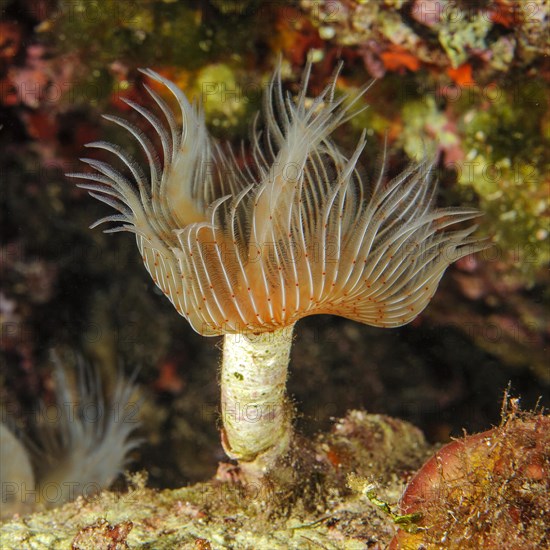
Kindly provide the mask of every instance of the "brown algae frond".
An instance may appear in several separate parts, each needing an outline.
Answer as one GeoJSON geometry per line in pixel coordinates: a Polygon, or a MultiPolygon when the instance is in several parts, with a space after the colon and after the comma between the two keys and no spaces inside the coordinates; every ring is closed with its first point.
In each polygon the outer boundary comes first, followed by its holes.
{"type": "Polygon", "coordinates": [[[129,100],[124,100],[149,122],[154,139],[160,143],[163,161],[159,160],[151,141],[133,124],[113,116],[104,117],[129,131],[141,146],[148,162],[148,176],[136,161],[118,147],[106,142],[90,143],[89,147],[110,151],[124,167],[127,175],[103,161],[82,159],[96,171],[70,175],[88,181],[79,185],[119,212],[95,223],[114,222],[120,224],[106,231],[134,231],[144,263],[156,284],[198,333],[205,335],[225,335],[222,387],[223,442],[228,455],[239,460],[242,469],[253,477],[267,472],[288,447],[291,433],[290,413],[284,397],[292,328],[301,317],[321,313],[338,315],[378,327],[396,327],[410,322],[428,305],[446,268],[454,261],[487,246],[472,236],[476,226],[456,229],[454,225],[480,215],[472,208],[434,208],[435,185],[431,184],[433,159],[413,165],[389,182],[383,168],[371,187],[360,176],[358,162],[366,142],[364,131],[351,155],[344,154],[330,138],[334,130],[361,110],[355,107],[369,86],[365,86],[350,102],[346,96],[333,97],[338,73],[320,95],[312,100],[306,97],[311,63],[305,69],[301,92],[295,100],[283,92],[280,65],[275,71],[264,99],[262,126],[256,121],[252,133],[252,166],[241,168],[232,151],[210,140],[200,107],[191,104],[181,90],[151,69],[142,72],[165,87],[175,96],[182,116],[181,126],[168,104],[151,87],[145,87],[158,108],[156,114],[129,100]],[[253,423],[243,412],[256,411],[253,423]]]}

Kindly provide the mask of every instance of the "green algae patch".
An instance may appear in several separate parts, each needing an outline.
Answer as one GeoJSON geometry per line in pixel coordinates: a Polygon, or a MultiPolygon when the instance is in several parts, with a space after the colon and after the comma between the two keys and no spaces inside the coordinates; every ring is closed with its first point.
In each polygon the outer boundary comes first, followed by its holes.
{"type": "Polygon", "coordinates": [[[495,254],[507,253],[507,260],[513,265],[529,280],[550,261],[550,254],[545,242],[548,236],[547,223],[549,202],[547,190],[550,161],[547,153],[550,142],[544,134],[544,125],[550,113],[543,99],[548,86],[538,79],[530,82],[519,82],[512,86],[499,90],[497,94],[479,108],[468,109],[463,116],[465,158],[458,173],[458,183],[465,188],[472,188],[478,197],[480,208],[485,213],[487,232],[492,235],[497,247],[495,254]]]}

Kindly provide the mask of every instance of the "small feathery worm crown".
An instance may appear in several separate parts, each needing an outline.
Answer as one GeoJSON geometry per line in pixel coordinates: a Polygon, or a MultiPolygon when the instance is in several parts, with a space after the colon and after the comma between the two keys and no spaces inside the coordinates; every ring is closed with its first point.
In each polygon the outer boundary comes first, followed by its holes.
{"type": "Polygon", "coordinates": [[[478,216],[478,211],[467,208],[433,208],[435,188],[431,175],[434,160],[412,165],[390,182],[386,180],[383,168],[371,187],[362,181],[357,164],[366,142],[364,131],[350,157],[343,153],[330,138],[333,131],[363,109],[352,110],[369,86],[362,88],[353,100],[333,97],[339,68],[330,84],[313,101],[305,96],[312,64],[305,69],[301,91],[296,99],[282,92],[280,63],[270,82],[264,98],[263,125],[256,119],[252,132],[252,165],[242,168],[230,148],[220,146],[209,137],[201,108],[189,102],[183,92],[173,83],[149,69],[141,72],[167,88],[175,97],[181,111],[181,125],[166,101],[148,86],[144,86],[158,108],[157,114],[129,100],[123,100],[146,120],[160,146],[161,160],[151,140],[132,123],[114,116],[103,117],[125,129],[137,140],[147,159],[149,174],[120,147],[100,140],[87,146],[112,152],[124,166],[126,174],[101,160],[81,159],[96,171],[69,175],[89,182],[79,185],[119,212],[98,220],[92,227],[108,221],[121,224],[106,231],[134,231],[144,263],[156,284],[198,333],[206,335],[246,332],[266,332],[292,325],[300,318],[319,313],[334,314],[379,327],[396,327],[412,321],[429,303],[446,268],[457,259],[486,247],[485,243],[470,236],[477,226],[448,230],[450,226],[478,216]]]}

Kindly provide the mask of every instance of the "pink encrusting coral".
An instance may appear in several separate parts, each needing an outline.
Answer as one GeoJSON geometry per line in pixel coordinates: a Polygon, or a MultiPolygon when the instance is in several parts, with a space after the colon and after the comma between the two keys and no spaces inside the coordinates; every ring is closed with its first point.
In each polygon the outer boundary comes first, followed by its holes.
{"type": "Polygon", "coordinates": [[[305,97],[311,66],[307,66],[301,92],[295,101],[282,93],[280,66],[272,78],[264,101],[263,128],[255,124],[252,134],[254,166],[241,169],[232,152],[213,142],[208,136],[202,112],[174,84],[149,69],[142,72],[170,90],[180,104],[182,125],[167,104],[153,89],[146,87],[164,120],[132,101],[125,101],[148,121],[163,150],[161,163],[151,141],[133,124],[113,116],[104,117],[128,130],[140,144],[150,165],[148,177],[136,161],[114,144],[93,142],[88,147],[110,151],[123,163],[128,175],[99,160],[84,159],[96,172],[71,175],[91,182],[80,185],[120,212],[97,221],[122,224],[108,231],[134,231],[145,264],[156,283],[198,333],[206,335],[271,331],[294,324],[299,318],[318,313],[336,314],[375,326],[394,327],[408,323],[427,306],[448,264],[485,246],[470,236],[476,227],[448,231],[448,227],[479,215],[473,208],[433,208],[432,159],[413,165],[391,181],[386,181],[383,169],[371,187],[362,180],[358,162],[366,142],[364,132],[351,156],[340,151],[330,137],[335,129],[358,112],[353,110],[367,86],[351,102],[344,96],[334,99],[335,78],[314,101],[305,97]]]}

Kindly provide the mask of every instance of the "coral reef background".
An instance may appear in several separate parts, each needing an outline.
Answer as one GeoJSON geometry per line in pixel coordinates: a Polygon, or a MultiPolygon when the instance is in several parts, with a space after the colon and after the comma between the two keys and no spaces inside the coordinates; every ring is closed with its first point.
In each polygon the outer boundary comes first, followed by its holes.
{"type": "Polygon", "coordinates": [[[315,58],[311,85],[321,91],[339,58],[346,62],[338,86],[340,90],[357,88],[373,77],[380,79],[366,94],[370,108],[339,136],[341,144],[353,146],[362,127],[370,129],[365,164],[374,167],[387,135],[392,174],[434,142],[441,153],[439,205],[473,205],[486,212],[479,231],[495,240],[492,248],[451,268],[427,310],[410,326],[386,332],[334,317],[307,318],[298,324],[288,389],[302,412],[299,428],[313,434],[328,427],[331,419],[359,407],[405,419],[420,427],[431,441],[447,441],[451,435],[482,430],[499,421],[499,400],[509,381],[527,408],[540,398],[548,405],[550,374],[546,357],[549,336],[548,219],[550,144],[548,2],[417,0],[305,0],[299,1],[216,0],[115,2],[26,0],[2,3],[0,26],[0,169],[1,191],[0,396],[3,415],[25,426],[25,413],[40,399],[53,399],[47,355],[52,348],[80,350],[114,378],[118,363],[141,367],[138,380],[146,399],[142,408],[144,445],[134,453],[135,467],[147,470],[151,487],[173,487],[212,476],[223,457],[216,426],[218,400],[217,367],[219,352],[214,341],[194,334],[149,280],[130,234],[114,240],[87,226],[107,211],[62,175],[77,169],[78,157],[85,156],[84,143],[99,139],[123,143],[125,135],[101,122],[100,112],[132,116],[120,97],[146,102],[137,68],[150,66],[202,100],[211,132],[237,145],[247,134],[247,122],[257,109],[266,80],[282,51],[284,77],[294,91],[308,52],[315,58]]]}

